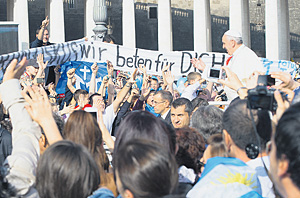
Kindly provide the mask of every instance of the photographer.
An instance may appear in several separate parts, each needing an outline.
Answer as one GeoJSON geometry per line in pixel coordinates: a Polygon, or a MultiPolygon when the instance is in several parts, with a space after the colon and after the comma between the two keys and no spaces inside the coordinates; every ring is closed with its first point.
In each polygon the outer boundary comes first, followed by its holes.
{"type": "MultiPolygon", "coordinates": [[[[275,91],[274,92],[274,98],[278,103],[277,107],[278,106],[277,110],[276,107],[273,112],[274,113],[273,118],[273,122],[277,124],[277,121],[281,116],[286,108],[289,106],[291,101],[296,102],[298,97],[294,99],[294,96],[300,86],[300,83],[297,82],[292,79],[289,73],[281,72],[272,72],[270,77],[275,78],[281,80],[282,82],[280,85],[272,86],[272,88],[280,89],[275,91]],[[282,94],[286,92],[287,96],[286,100],[282,99],[282,94]],[[282,91],[282,93],[279,92],[282,91]],[[275,112],[276,109],[276,114],[275,112]]],[[[227,67],[222,67],[225,71],[227,76],[227,80],[219,80],[218,82],[236,91],[239,96],[240,99],[244,99],[248,97],[248,90],[252,89],[257,88],[257,82],[259,74],[258,72],[254,72],[248,79],[246,83],[246,87],[244,86],[238,78],[236,74],[227,67]]]]}

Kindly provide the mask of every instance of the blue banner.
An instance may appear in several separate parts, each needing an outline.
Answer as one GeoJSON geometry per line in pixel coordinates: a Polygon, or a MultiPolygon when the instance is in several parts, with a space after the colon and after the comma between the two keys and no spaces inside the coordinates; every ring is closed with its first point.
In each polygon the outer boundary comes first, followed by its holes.
{"type": "MultiPolygon", "coordinates": [[[[61,74],[61,78],[60,78],[58,83],[56,89],[57,94],[64,95],[67,84],[68,77],[67,76],[67,71],[71,69],[72,68],[76,68],[75,75],[76,79],[75,88],[78,89],[83,89],[89,91],[90,82],[92,74],[91,66],[94,64],[90,62],[78,61],[71,61],[63,64],[60,69],[61,74]]],[[[107,75],[108,75],[106,67],[107,63],[97,63],[98,67],[98,71],[96,77],[96,90],[98,90],[99,89],[102,82],[103,77],[107,75]]]]}

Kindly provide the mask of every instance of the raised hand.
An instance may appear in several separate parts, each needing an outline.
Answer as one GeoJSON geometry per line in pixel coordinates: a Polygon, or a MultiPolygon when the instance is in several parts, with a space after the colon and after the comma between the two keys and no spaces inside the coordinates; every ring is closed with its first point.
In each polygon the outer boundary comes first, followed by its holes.
{"type": "Polygon", "coordinates": [[[136,82],[135,81],[137,74],[137,70],[139,69],[136,68],[133,73],[132,73],[130,78],[127,82],[132,84],[136,82]]]}
{"type": "Polygon", "coordinates": [[[26,57],[24,57],[18,64],[18,60],[16,59],[12,60],[7,68],[3,77],[3,82],[13,79],[20,79],[20,78],[24,71],[27,64],[26,57]]]}
{"type": "Polygon", "coordinates": [[[48,16],[46,16],[46,18],[42,21],[42,25],[40,26],[47,27],[49,23],[49,21],[48,16]]]}
{"type": "Polygon", "coordinates": [[[111,62],[107,60],[107,71],[109,76],[112,76],[113,74],[113,70],[114,70],[113,66],[111,62]]]}
{"type": "Polygon", "coordinates": [[[60,115],[69,114],[73,112],[75,107],[74,103],[73,105],[66,106],[66,103],[64,103],[64,107],[63,108],[60,112],[60,115]]]}
{"type": "Polygon", "coordinates": [[[237,76],[230,68],[226,67],[223,67],[221,68],[225,70],[227,76],[227,80],[219,79],[218,82],[234,90],[236,90],[240,88],[241,87],[243,87],[243,85],[237,76]]]}
{"type": "Polygon", "coordinates": [[[57,65],[54,69],[55,74],[60,75],[59,69],[62,67],[59,65],[57,65]]]}
{"type": "Polygon", "coordinates": [[[37,58],[37,62],[39,66],[39,69],[40,67],[43,71],[47,66],[48,62],[47,60],[44,64],[43,56],[44,58],[43,54],[38,54],[37,58]]]}
{"type": "Polygon", "coordinates": [[[143,65],[139,65],[139,70],[143,72],[144,75],[147,74],[147,70],[145,66],[143,65]]]}
{"type": "Polygon", "coordinates": [[[76,69],[74,68],[72,68],[68,70],[67,72],[67,76],[70,80],[71,79],[75,76],[75,73],[76,69]]]}
{"type": "Polygon", "coordinates": [[[92,73],[96,76],[98,70],[98,66],[96,62],[95,61],[91,67],[92,73]]]}
{"type": "Polygon", "coordinates": [[[166,81],[168,85],[172,85],[175,79],[175,76],[171,74],[171,71],[167,71],[165,75],[166,81]]]}
{"type": "Polygon", "coordinates": [[[171,65],[167,64],[163,66],[165,67],[162,68],[162,72],[165,72],[169,70],[170,66],[171,65]]]}
{"type": "Polygon", "coordinates": [[[192,61],[191,62],[193,66],[194,67],[199,70],[201,71],[205,71],[204,70],[206,66],[204,62],[203,62],[201,58],[198,59],[194,58],[190,60],[192,61]]]}
{"type": "Polygon", "coordinates": [[[42,87],[32,86],[33,87],[28,86],[28,87],[24,89],[25,90],[21,92],[24,98],[29,105],[25,106],[25,107],[32,119],[40,125],[43,129],[47,137],[48,141],[50,145],[58,141],[62,140],[62,137],[54,120],[52,113],[52,109],[47,94],[43,88],[42,87]],[[29,97],[26,92],[27,90],[30,96],[31,97],[29,97]]]}
{"type": "Polygon", "coordinates": [[[105,108],[105,104],[103,100],[98,100],[94,102],[93,107],[97,108],[98,112],[98,114],[102,113],[101,114],[104,112],[105,108]]]}
{"type": "Polygon", "coordinates": [[[41,87],[35,86],[31,86],[33,87],[27,86],[22,93],[22,94],[25,99],[27,103],[28,101],[29,106],[25,106],[25,107],[32,119],[36,122],[41,125],[51,118],[53,119],[51,105],[48,98],[47,94],[43,88],[41,87]],[[30,96],[30,98],[26,93],[27,90],[30,96]]]}
{"type": "Polygon", "coordinates": [[[296,82],[292,79],[290,74],[286,72],[282,72],[278,71],[279,72],[272,72],[270,73],[272,78],[275,78],[280,80],[283,82],[280,85],[276,86],[274,86],[275,88],[280,89],[284,88],[291,89],[295,89],[298,85],[299,87],[299,83],[296,82]]]}

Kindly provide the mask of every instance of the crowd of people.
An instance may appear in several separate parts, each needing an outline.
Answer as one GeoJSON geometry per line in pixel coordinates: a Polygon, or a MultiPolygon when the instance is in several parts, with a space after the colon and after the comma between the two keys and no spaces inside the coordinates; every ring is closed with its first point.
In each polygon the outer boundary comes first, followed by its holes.
{"type": "MultiPolygon", "coordinates": [[[[7,66],[0,89],[1,102],[0,111],[1,126],[0,137],[0,162],[2,163],[0,177],[1,197],[30,197],[53,198],[83,197],[96,198],[136,198],[149,197],[153,198],[172,197],[300,197],[300,181],[298,174],[300,160],[300,112],[299,95],[300,83],[288,73],[280,72],[272,72],[270,76],[281,81],[271,87],[258,81],[262,66],[255,53],[244,45],[241,35],[237,31],[229,30],[222,37],[223,47],[231,56],[222,68],[226,73],[226,79],[220,79],[215,83],[203,78],[203,74],[208,68],[201,59],[192,59],[191,63],[200,72],[192,72],[181,78],[183,89],[179,91],[175,79],[168,65],[164,66],[161,74],[149,75],[143,65],[129,73],[115,70],[111,62],[107,60],[107,75],[103,79],[100,88],[96,91],[97,62],[91,66],[92,74],[89,90],[75,89],[75,73],[77,68],[73,68],[66,72],[68,79],[64,98],[60,98],[54,89],[60,76],[59,67],[52,68],[54,72],[45,71],[48,63],[43,61],[43,54],[37,55],[37,60],[14,60],[7,66]],[[264,93],[258,91],[254,98],[252,90],[258,90],[258,86],[266,88],[264,93]],[[228,99],[230,103],[226,105],[221,103],[210,105],[211,100],[219,102],[228,99]],[[141,87],[137,86],[136,79],[140,75],[143,79],[141,87]]],[[[46,18],[37,32],[37,37],[31,46],[51,45],[46,27],[50,21],[46,18]]],[[[113,37],[107,36],[105,42],[114,43],[113,37]]]]}

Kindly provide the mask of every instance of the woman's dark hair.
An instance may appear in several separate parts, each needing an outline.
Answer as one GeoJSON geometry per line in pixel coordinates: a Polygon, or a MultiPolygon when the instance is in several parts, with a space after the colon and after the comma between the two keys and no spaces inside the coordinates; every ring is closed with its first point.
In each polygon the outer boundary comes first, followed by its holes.
{"type": "Polygon", "coordinates": [[[183,127],[185,128],[175,129],[176,133],[176,141],[178,146],[178,150],[175,157],[176,161],[179,166],[183,165],[187,167],[188,168],[192,168],[196,174],[200,172],[200,170],[198,167],[197,162],[203,155],[205,148],[205,142],[203,136],[198,132],[195,129],[187,127],[183,127]]]}
{"type": "Polygon", "coordinates": [[[38,192],[40,197],[47,198],[66,198],[83,197],[87,197],[93,193],[98,187],[100,183],[100,177],[97,165],[89,152],[84,146],[69,141],[60,141],[50,146],[44,153],[39,160],[37,167],[36,186],[38,192]]]}
{"type": "Polygon", "coordinates": [[[173,154],[172,154],[160,144],[154,141],[138,139],[133,139],[121,146],[115,156],[115,171],[117,180],[119,179],[123,187],[117,186],[121,194],[127,189],[133,194],[135,198],[145,197],[149,197],[153,198],[158,197],[162,197],[173,192],[177,185],[178,179],[177,166],[173,154]]]}
{"type": "Polygon", "coordinates": [[[175,133],[172,127],[167,126],[167,124],[160,119],[155,117],[154,115],[149,112],[145,111],[135,111],[129,113],[124,120],[122,120],[117,132],[114,150],[114,153],[118,151],[120,146],[124,144],[128,141],[135,138],[140,139],[148,139],[153,140],[161,144],[166,148],[172,153],[175,153],[176,139],[175,133]]]}
{"type": "Polygon", "coordinates": [[[203,106],[208,106],[209,104],[207,100],[199,97],[194,98],[191,102],[193,107],[193,111],[197,108],[203,106]]]}
{"type": "Polygon", "coordinates": [[[68,119],[66,123],[63,131],[63,135],[65,139],[70,140],[78,144],[84,145],[87,148],[94,158],[99,168],[100,174],[103,182],[105,182],[104,174],[104,170],[108,170],[109,166],[109,162],[107,156],[103,147],[102,133],[100,129],[96,119],[89,113],[82,110],[77,110],[72,113],[68,119]]]}

